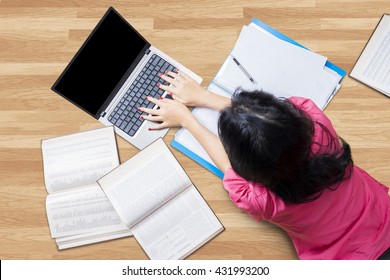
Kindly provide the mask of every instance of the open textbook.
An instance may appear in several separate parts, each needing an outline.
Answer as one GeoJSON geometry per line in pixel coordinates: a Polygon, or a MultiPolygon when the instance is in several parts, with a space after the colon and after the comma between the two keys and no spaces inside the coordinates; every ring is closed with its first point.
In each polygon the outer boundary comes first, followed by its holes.
{"type": "Polygon", "coordinates": [[[119,165],[119,160],[113,126],[69,135],[42,140],[42,149],[44,168],[44,177],[46,189],[49,194],[46,199],[46,209],[51,235],[55,239],[59,249],[64,249],[127,236],[131,236],[131,232],[121,220],[108,199],[96,181],[119,165]]]}
{"type": "MultiPolygon", "coordinates": [[[[230,97],[238,87],[246,90],[261,89],[277,95],[279,97],[299,96],[311,99],[319,108],[324,109],[329,103],[340,87],[340,82],[345,75],[345,71],[327,60],[327,58],[311,51],[257,19],[252,19],[251,23],[243,28],[233,49],[207,89],[212,92],[230,97]]],[[[188,130],[181,128],[175,135],[171,145],[191,158],[219,177],[223,178],[223,173],[218,169],[201,145],[188,130]]],[[[217,125],[219,113],[207,108],[196,107],[192,112],[198,121],[218,136],[217,125]]]]}
{"type": "Polygon", "coordinates": [[[97,181],[126,225],[131,231],[150,259],[183,259],[225,229],[205,201],[161,138],[97,181]]]}
{"type": "Polygon", "coordinates": [[[379,22],[354,66],[350,74],[351,77],[365,84],[390,97],[390,14],[384,14],[379,22]]]}

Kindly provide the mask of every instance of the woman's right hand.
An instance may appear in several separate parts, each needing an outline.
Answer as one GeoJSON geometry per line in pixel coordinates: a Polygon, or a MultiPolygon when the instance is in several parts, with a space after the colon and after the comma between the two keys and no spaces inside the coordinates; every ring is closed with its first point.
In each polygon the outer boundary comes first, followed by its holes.
{"type": "Polygon", "coordinates": [[[204,89],[193,79],[181,71],[178,70],[177,73],[172,71],[168,71],[160,77],[171,85],[159,85],[160,88],[167,91],[171,93],[172,98],[178,101],[187,106],[207,106],[207,96],[210,94],[204,89]]]}

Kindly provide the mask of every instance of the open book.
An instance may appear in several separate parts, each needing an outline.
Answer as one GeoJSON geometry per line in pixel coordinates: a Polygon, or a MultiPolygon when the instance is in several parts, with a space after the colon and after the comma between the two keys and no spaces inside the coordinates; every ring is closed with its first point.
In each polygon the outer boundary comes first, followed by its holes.
{"type": "Polygon", "coordinates": [[[127,236],[131,236],[131,232],[121,220],[108,199],[96,181],[119,165],[119,160],[113,126],[99,129],[42,140],[42,149],[44,168],[44,176],[46,188],[49,194],[46,199],[46,209],[51,235],[55,239],[59,249],[64,249],[127,236]]]}
{"type": "Polygon", "coordinates": [[[365,84],[390,97],[390,14],[384,14],[379,22],[354,66],[350,74],[351,77],[365,84]]]}
{"type": "MultiPolygon", "coordinates": [[[[319,108],[324,109],[340,88],[340,83],[346,72],[329,61],[324,57],[307,49],[303,46],[257,19],[253,19],[248,26],[244,26],[234,47],[207,89],[212,92],[225,96],[230,97],[238,87],[246,90],[261,89],[282,97],[299,96],[311,99],[319,108]]],[[[200,144],[188,130],[181,128],[175,135],[171,145],[222,179],[224,174],[217,167],[200,144]]],[[[217,135],[217,124],[219,113],[207,108],[196,107],[192,112],[198,121],[217,135]]]]}
{"type": "Polygon", "coordinates": [[[131,231],[150,259],[183,259],[221,232],[224,228],[161,138],[160,138],[127,161],[102,178],[98,182],[104,191],[119,215],[131,231]]]}

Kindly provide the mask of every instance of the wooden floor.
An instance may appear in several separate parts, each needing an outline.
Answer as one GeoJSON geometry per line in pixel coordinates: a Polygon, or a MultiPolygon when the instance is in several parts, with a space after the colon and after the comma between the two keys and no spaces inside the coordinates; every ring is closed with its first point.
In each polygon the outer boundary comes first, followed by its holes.
{"type": "MultiPolygon", "coordinates": [[[[243,25],[248,24],[252,17],[256,17],[316,52],[328,57],[333,62],[349,72],[382,14],[390,11],[390,1],[347,0],[181,0],[158,1],[154,0],[114,1],[92,0],[0,0],[0,259],[143,259],[148,258],[133,237],[58,252],[55,242],[50,237],[45,210],[45,199],[47,194],[44,184],[40,140],[46,138],[101,127],[100,123],[51,91],[51,86],[108,7],[112,5],[153,44],[204,78],[204,86],[208,85],[231,50],[243,25]]],[[[219,179],[172,148],[174,154],[226,228],[224,232],[190,256],[189,259],[297,259],[296,253],[287,235],[281,230],[266,222],[256,223],[232,204],[223,188],[219,179]]],[[[353,150],[353,161],[386,185],[390,185],[390,99],[346,76],[340,91],[325,111],[341,136],[349,142],[353,150]]],[[[138,151],[118,136],[118,143],[121,161],[125,161],[138,151]]],[[[164,139],[168,144],[177,129],[171,129],[164,139]]]]}

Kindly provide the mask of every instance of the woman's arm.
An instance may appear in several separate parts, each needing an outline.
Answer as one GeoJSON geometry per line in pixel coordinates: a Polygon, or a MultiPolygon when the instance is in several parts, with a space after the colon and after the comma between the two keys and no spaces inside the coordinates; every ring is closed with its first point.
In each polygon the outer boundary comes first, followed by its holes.
{"type": "Polygon", "coordinates": [[[206,128],[195,119],[195,121],[186,126],[186,127],[202,146],[206,151],[212,160],[223,173],[225,173],[231,165],[225,150],[221,142],[219,137],[206,128]]]}
{"type": "Polygon", "coordinates": [[[161,75],[161,77],[171,85],[160,85],[159,87],[171,93],[171,96],[176,100],[185,105],[190,106],[205,107],[213,109],[219,111],[230,104],[231,101],[230,98],[215,94],[202,88],[195,80],[188,76],[184,73],[180,71],[176,72],[168,71],[164,74],[166,75],[161,75]]]}
{"type": "Polygon", "coordinates": [[[148,100],[154,103],[160,107],[159,109],[140,108],[140,110],[151,115],[141,117],[148,121],[161,122],[151,129],[153,130],[171,127],[180,126],[189,130],[206,151],[212,160],[223,173],[230,167],[230,163],[219,137],[210,131],[198,122],[189,109],[183,104],[175,100],[167,99],[162,99],[158,100],[154,98],[148,97],[148,100]]]}

